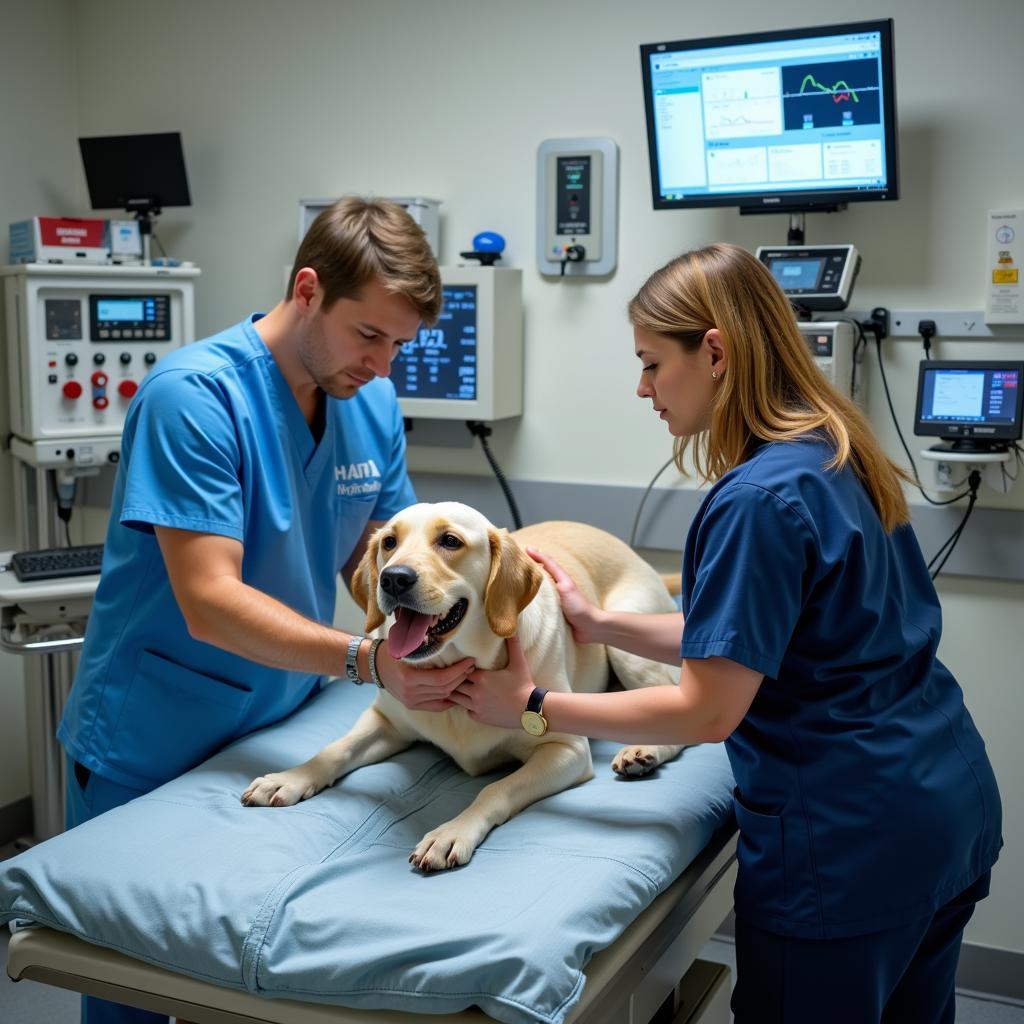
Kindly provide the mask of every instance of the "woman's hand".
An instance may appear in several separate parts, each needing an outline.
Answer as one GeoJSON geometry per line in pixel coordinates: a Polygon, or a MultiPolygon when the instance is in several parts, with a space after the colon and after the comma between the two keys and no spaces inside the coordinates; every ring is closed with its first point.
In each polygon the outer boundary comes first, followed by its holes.
{"type": "Polygon", "coordinates": [[[476,665],[472,658],[467,658],[450,666],[439,668],[417,668],[395,659],[387,651],[387,644],[377,645],[376,664],[378,675],[386,690],[407,708],[419,711],[438,711],[447,710],[457,705],[451,699],[452,691],[462,683],[476,665]]]}
{"type": "Polygon", "coordinates": [[[521,718],[534,687],[534,682],[517,635],[507,639],[508,664],[504,669],[471,671],[465,680],[450,695],[450,700],[466,708],[472,720],[507,728],[520,728],[521,718]]]}
{"type": "Polygon", "coordinates": [[[539,562],[552,578],[556,585],[560,600],[563,614],[571,628],[576,642],[585,644],[599,642],[601,609],[590,603],[579,590],[573,580],[552,557],[532,547],[527,547],[526,551],[535,561],[539,562]]]}

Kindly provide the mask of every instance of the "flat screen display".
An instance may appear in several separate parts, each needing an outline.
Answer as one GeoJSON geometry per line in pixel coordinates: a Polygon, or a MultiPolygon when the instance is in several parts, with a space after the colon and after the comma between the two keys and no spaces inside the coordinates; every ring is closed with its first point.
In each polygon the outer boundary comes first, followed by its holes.
{"type": "MultiPolygon", "coordinates": [[[[143,299],[98,299],[96,305],[96,314],[98,320],[110,323],[128,322],[133,323],[142,321],[146,318],[146,307],[143,299]]],[[[149,318],[153,319],[152,310],[149,318]]]]}
{"type": "Polygon", "coordinates": [[[447,285],[443,285],[443,303],[440,318],[434,327],[421,329],[415,339],[403,346],[392,365],[391,376],[399,398],[440,399],[456,401],[475,401],[477,397],[478,321],[477,312],[477,289],[475,285],[447,285]]]}
{"type": "Polygon", "coordinates": [[[769,269],[784,291],[798,290],[811,291],[816,290],[819,279],[824,263],[824,257],[803,260],[783,259],[774,259],[769,261],[769,269]]]}
{"type": "Polygon", "coordinates": [[[925,360],[920,364],[914,430],[917,435],[939,437],[951,443],[954,450],[1007,449],[1008,445],[1019,440],[1024,432],[1024,361],[968,360],[955,361],[925,360]]]}
{"type": "Polygon", "coordinates": [[[853,200],[898,198],[891,20],[645,45],[641,47],[653,197],[655,208],[724,205],[770,209],[815,209],[853,200]]]}
{"type": "Polygon", "coordinates": [[[920,420],[924,422],[996,425],[1011,426],[1016,421],[1022,374],[1015,368],[924,368],[923,375],[920,420]]]}

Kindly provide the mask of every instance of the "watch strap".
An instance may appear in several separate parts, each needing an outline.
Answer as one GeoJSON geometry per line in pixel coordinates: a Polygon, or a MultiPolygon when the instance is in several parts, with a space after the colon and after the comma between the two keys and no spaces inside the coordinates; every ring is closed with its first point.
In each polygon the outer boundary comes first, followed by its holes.
{"type": "Polygon", "coordinates": [[[532,692],[527,702],[526,711],[537,713],[541,713],[543,702],[547,694],[547,690],[539,687],[535,687],[532,692]]]}

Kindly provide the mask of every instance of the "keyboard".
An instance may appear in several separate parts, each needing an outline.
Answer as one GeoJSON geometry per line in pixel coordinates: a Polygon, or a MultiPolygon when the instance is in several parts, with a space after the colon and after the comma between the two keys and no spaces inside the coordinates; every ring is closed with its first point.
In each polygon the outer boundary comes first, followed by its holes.
{"type": "Polygon", "coordinates": [[[18,552],[12,556],[11,567],[20,582],[29,582],[60,578],[96,574],[100,573],[103,550],[103,544],[96,545],[83,545],[60,548],[18,552]]]}

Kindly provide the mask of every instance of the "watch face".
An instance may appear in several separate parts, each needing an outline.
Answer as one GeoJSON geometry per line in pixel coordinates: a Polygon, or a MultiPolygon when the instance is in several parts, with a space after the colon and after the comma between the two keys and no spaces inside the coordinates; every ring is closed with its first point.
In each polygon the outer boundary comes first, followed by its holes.
{"type": "Polygon", "coordinates": [[[542,736],[547,730],[547,723],[540,713],[529,711],[525,711],[521,717],[521,724],[525,731],[534,736],[542,736]]]}

